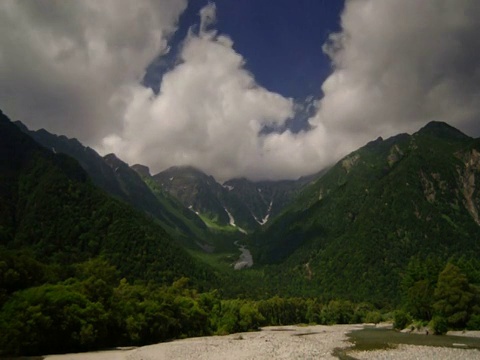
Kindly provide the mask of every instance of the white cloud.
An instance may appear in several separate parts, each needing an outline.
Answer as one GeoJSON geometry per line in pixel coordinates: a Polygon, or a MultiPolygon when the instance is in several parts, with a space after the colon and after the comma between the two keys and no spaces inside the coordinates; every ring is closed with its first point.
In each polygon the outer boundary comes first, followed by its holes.
{"type": "Polygon", "coordinates": [[[200,32],[204,33],[208,31],[208,27],[216,23],[216,7],[215,3],[210,3],[204,7],[200,10],[200,16],[201,20],[200,25],[200,32]]]}
{"type": "Polygon", "coordinates": [[[138,83],[146,66],[157,54],[168,51],[167,40],[186,5],[185,1],[84,1],[55,3],[39,1],[24,2],[4,0],[0,4],[0,105],[6,113],[34,127],[44,126],[50,131],[75,136],[103,151],[113,151],[129,163],[144,163],[157,172],[171,165],[193,164],[221,180],[240,175],[252,178],[292,178],[317,171],[372,139],[416,130],[430,120],[443,120],[475,136],[480,136],[480,15],[480,2],[475,0],[347,0],[341,20],[342,31],[331,36],[324,49],[332,59],[333,72],[321,86],[325,97],[316,101],[317,112],[310,120],[311,130],[294,134],[290,132],[262,134],[261,129],[266,125],[281,128],[296,109],[293,101],[262,88],[245,68],[245,59],[233,49],[233,40],[215,31],[215,6],[212,2],[202,9],[198,34],[191,31],[183,45],[178,64],[163,77],[158,96],[138,83]]]}
{"type": "Polygon", "coordinates": [[[321,87],[325,95],[317,104],[317,114],[310,119],[311,130],[294,134],[289,131],[259,136],[258,131],[267,123],[283,124],[293,111],[292,102],[259,87],[251,74],[243,69],[243,57],[232,49],[230,39],[206,31],[207,25],[215,23],[214,4],[202,9],[202,24],[199,36],[190,34],[182,53],[182,63],[165,76],[158,97],[139,87],[134,92],[134,99],[125,118],[126,126],[121,137],[123,142],[113,150],[128,149],[124,156],[131,161],[141,159],[159,170],[174,164],[193,164],[221,179],[245,175],[251,178],[292,178],[317,171],[378,136],[389,136],[403,131],[413,132],[430,120],[444,120],[467,132],[478,131],[480,84],[479,1],[423,1],[359,0],[347,2],[342,17],[342,31],[331,36],[324,48],[331,58],[334,70],[321,87]]]}
{"type": "MultiPolygon", "coordinates": [[[[129,87],[124,100],[128,105],[123,117],[124,125],[123,131],[106,137],[103,144],[105,151],[113,151],[131,163],[140,160],[150,165],[155,172],[174,165],[195,165],[221,179],[248,174],[252,176],[268,176],[271,169],[265,158],[263,145],[264,139],[258,135],[264,125],[282,124],[292,114],[293,102],[258,86],[251,74],[244,69],[244,58],[232,49],[232,40],[225,36],[217,36],[215,31],[207,31],[203,25],[198,34],[190,33],[183,46],[181,54],[181,63],[171,71],[164,75],[158,96],[154,95],[151,90],[138,86],[129,87]]],[[[210,5],[202,11],[203,17],[208,9],[208,23],[214,22],[214,6],[210,5]]]]}
{"type": "Polygon", "coordinates": [[[186,0],[138,1],[120,0],[44,1],[40,0],[30,1],[2,0],[0,4],[0,104],[4,112],[34,128],[44,127],[53,132],[74,136],[92,145],[114,129],[118,129],[123,125],[116,120],[125,110],[115,107],[112,99],[119,88],[126,84],[138,83],[150,61],[157,55],[168,50],[166,39],[175,29],[176,22],[186,6],[186,0]]]}
{"type": "Polygon", "coordinates": [[[478,121],[480,113],[480,57],[480,2],[473,0],[439,0],[425,1],[360,0],[347,2],[342,17],[342,33],[331,35],[330,42],[323,47],[331,57],[335,70],[322,86],[325,96],[320,102],[317,115],[311,120],[311,124],[322,124],[333,134],[337,133],[349,139],[356,137],[361,141],[352,141],[356,145],[376,135],[391,135],[400,131],[414,131],[427,122],[433,120],[445,121],[467,132],[475,132],[479,135],[478,121]]]}

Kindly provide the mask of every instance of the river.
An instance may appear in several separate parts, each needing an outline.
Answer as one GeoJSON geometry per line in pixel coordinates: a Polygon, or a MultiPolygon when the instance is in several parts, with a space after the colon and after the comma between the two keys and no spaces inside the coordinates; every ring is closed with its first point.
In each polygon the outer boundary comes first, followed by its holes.
{"type": "Polygon", "coordinates": [[[253,266],[253,258],[251,253],[249,249],[244,245],[240,245],[238,241],[234,241],[236,242],[234,244],[238,247],[241,252],[241,253],[238,260],[234,263],[234,268],[235,270],[239,270],[247,268],[253,266]]]}

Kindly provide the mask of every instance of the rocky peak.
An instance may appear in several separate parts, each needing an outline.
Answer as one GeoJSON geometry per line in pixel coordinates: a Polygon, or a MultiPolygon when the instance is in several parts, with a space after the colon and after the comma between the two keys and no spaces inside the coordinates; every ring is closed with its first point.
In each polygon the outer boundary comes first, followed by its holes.
{"type": "Polygon", "coordinates": [[[465,140],[471,138],[466,135],[459,130],[451,126],[444,122],[436,121],[431,121],[415,134],[432,136],[441,138],[445,139],[460,140],[465,140]]]}
{"type": "Polygon", "coordinates": [[[149,167],[146,166],[141,164],[136,164],[131,166],[131,169],[137,172],[140,176],[145,177],[150,177],[151,175],[149,167]]]}

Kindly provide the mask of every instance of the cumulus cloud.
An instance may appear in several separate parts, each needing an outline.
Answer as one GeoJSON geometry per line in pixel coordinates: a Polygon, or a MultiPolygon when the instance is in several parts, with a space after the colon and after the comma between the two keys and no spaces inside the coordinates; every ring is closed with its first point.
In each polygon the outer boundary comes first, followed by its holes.
{"type": "Polygon", "coordinates": [[[321,87],[325,95],[319,103],[317,115],[309,121],[312,125],[321,124],[331,133],[352,141],[356,145],[375,135],[392,135],[401,131],[414,131],[430,120],[446,121],[473,135],[480,135],[479,121],[480,117],[480,48],[480,2],[473,0],[436,0],[428,1],[360,0],[347,2],[342,17],[342,33],[330,35],[330,41],[323,47],[332,60],[334,71],[321,87]]]}
{"type": "Polygon", "coordinates": [[[397,1],[393,0],[347,0],[341,19],[342,32],[331,35],[323,49],[332,59],[333,72],[322,85],[323,97],[317,101],[317,112],[309,121],[312,130],[294,134],[287,132],[269,135],[265,142],[269,149],[283,155],[286,160],[284,174],[290,175],[289,171],[308,173],[327,165],[379,136],[387,137],[403,132],[414,132],[431,120],[445,121],[474,137],[480,135],[480,2],[473,0],[397,1]]]}
{"type": "MultiPolygon", "coordinates": [[[[104,151],[113,151],[130,162],[141,160],[151,166],[155,172],[173,165],[194,165],[222,180],[235,176],[266,177],[277,170],[278,164],[271,161],[279,155],[269,153],[265,145],[266,139],[259,134],[264,126],[282,125],[292,115],[293,101],[260,87],[249,72],[245,70],[243,57],[232,49],[233,41],[228,37],[206,29],[215,22],[215,6],[210,4],[201,11],[202,22],[198,34],[191,31],[184,43],[180,57],[180,64],[163,76],[159,93],[156,97],[151,90],[138,86],[133,86],[125,90],[124,101],[127,105],[123,118],[124,126],[123,131],[106,137],[103,142],[104,151]]],[[[285,175],[278,171],[274,176],[285,175]]]]}
{"type": "Polygon", "coordinates": [[[3,0],[0,4],[0,104],[4,112],[16,119],[20,119],[33,128],[44,127],[53,132],[74,136],[93,146],[112,130],[119,130],[123,124],[117,120],[125,111],[116,100],[119,89],[126,84],[137,83],[142,77],[148,63],[157,55],[168,51],[167,38],[174,30],[179,16],[186,7],[186,0],[139,1],[115,0],[50,1],[46,0],[27,1],[3,0]]]}
{"type": "Polygon", "coordinates": [[[341,19],[341,32],[331,35],[323,49],[332,60],[332,73],[321,86],[324,97],[311,102],[316,108],[308,129],[298,132],[286,131],[266,133],[263,129],[285,129],[296,110],[292,100],[262,88],[245,68],[245,59],[233,49],[233,39],[214,30],[216,7],[212,2],[201,10],[198,30],[191,30],[184,42],[176,66],[164,75],[157,95],[139,84],[144,69],[155,56],[168,51],[167,40],[186,5],[184,1],[104,1],[58,2],[52,7],[42,1],[30,2],[4,0],[0,5],[0,97],[4,111],[34,127],[44,126],[51,131],[77,137],[103,152],[114,152],[129,163],[144,163],[157,172],[173,165],[194,165],[222,180],[238,176],[245,176],[255,179],[293,178],[317,171],[378,136],[389,136],[401,132],[413,132],[430,120],[445,121],[474,136],[480,136],[480,2],[475,0],[347,0],[341,19]]]}

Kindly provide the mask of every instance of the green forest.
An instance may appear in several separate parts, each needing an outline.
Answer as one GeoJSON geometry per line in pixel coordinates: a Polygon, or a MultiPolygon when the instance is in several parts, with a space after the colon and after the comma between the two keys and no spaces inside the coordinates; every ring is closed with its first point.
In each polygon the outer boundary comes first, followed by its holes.
{"type": "MultiPolygon", "coordinates": [[[[273,296],[265,299],[227,298],[221,295],[218,290],[198,291],[187,278],[183,277],[168,285],[150,281],[130,281],[120,277],[118,270],[102,257],[65,267],[40,263],[27,252],[3,250],[0,262],[2,276],[0,285],[2,290],[0,320],[0,347],[3,355],[33,355],[84,351],[130,345],[141,345],[194,336],[219,335],[256,330],[265,325],[373,323],[393,321],[395,327],[401,329],[412,324],[416,326],[430,326],[436,334],[443,334],[449,329],[480,329],[480,287],[471,283],[460,267],[450,262],[436,275],[431,271],[439,264],[424,265],[417,261],[412,261],[404,278],[404,301],[396,308],[379,309],[370,303],[357,303],[342,299],[323,301],[319,298],[273,296]]],[[[458,261],[467,269],[471,264],[458,261]]]]}
{"type": "MultiPolygon", "coordinates": [[[[438,335],[450,329],[480,329],[480,262],[478,258],[478,226],[462,205],[461,193],[455,189],[445,159],[461,170],[462,162],[451,152],[466,154],[479,146],[477,141],[454,138],[446,143],[439,140],[437,127],[415,138],[416,148],[404,136],[394,140],[369,144],[359,152],[360,165],[345,172],[345,163],[341,162],[313,185],[302,192],[297,200],[263,231],[243,239],[252,249],[257,263],[250,269],[235,272],[230,265],[231,259],[221,254],[199,254],[185,247],[165,231],[155,218],[111,197],[95,186],[83,168],[71,157],[54,153],[39,145],[0,113],[0,355],[34,355],[83,351],[131,345],[141,345],[194,336],[217,335],[256,330],[265,325],[372,323],[391,320],[396,328],[428,326],[438,335]],[[434,189],[437,201],[425,201],[413,190],[408,194],[399,190],[406,181],[410,189],[421,189],[422,196],[434,189]],[[389,164],[386,160],[399,140],[396,160],[389,164]],[[385,202],[395,205],[380,210],[385,202]],[[425,176],[418,179],[420,165],[425,176]],[[389,222],[393,212],[397,222],[389,222]]],[[[239,234],[212,232],[212,242],[239,240],[239,234]]]]}

